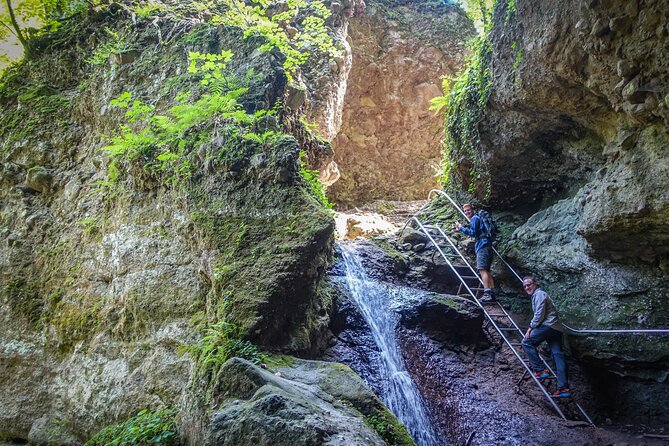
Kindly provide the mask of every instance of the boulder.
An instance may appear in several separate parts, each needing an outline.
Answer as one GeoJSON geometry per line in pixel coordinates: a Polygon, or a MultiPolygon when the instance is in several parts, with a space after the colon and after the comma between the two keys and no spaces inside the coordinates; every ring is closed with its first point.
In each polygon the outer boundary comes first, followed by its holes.
{"type": "Polygon", "coordinates": [[[211,429],[204,442],[205,446],[231,445],[242,446],[272,445],[281,446],[290,446],[306,444],[347,446],[352,445],[386,445],[385,441],[366,422],[364,417],[384,408],[381,403],[352,370],[340,364],[301,360],[291,358],[286,363],[273,367],[273,373],[241,359],[233,358],[223,365],[218,375],[213,400],[218,402],[212,416],[211,429]]]}

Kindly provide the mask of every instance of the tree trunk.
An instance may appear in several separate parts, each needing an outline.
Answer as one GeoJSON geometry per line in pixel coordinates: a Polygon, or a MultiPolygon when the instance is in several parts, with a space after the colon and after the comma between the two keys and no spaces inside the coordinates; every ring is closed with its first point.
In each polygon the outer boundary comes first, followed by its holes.
{"type": "Polygon", "coordinates": [[[27,40],[21,31],[15,16],[13,8],[11,4],[11,0],[6,0],[6,2],[11,22],[12,25],[16,33],[16,35],[22,46],[26,55],[29,53],[29,45],[27,40]]]}

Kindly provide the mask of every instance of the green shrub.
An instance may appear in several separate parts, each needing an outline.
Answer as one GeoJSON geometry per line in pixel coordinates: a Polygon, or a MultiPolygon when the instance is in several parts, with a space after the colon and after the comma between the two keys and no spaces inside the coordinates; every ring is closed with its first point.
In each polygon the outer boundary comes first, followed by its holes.
{"type": "Polygon", "coordinates": [[[99,432],[84,445],[87,446],[125,446],[129,445],[144,446],[153,446],[157,445],[166,446],[178,446],[180,445],[175,418],[177,410],[173,408],[151,412],[144,410],[140,411],[137,415],[118,425],[107,427],[99,432]]]}

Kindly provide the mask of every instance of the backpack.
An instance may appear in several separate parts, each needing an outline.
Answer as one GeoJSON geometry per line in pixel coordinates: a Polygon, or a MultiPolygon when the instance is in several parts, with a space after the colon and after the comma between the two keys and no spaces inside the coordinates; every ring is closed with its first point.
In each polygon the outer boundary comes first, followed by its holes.
{"type": "Polygon", "coordinates": [[[495,240],[498,230],[497,224],[488,211],[482,210],[478,210],[477,214],[481,220],[484,231],[480,236],[487,238],[491,243],[495,240]]]}

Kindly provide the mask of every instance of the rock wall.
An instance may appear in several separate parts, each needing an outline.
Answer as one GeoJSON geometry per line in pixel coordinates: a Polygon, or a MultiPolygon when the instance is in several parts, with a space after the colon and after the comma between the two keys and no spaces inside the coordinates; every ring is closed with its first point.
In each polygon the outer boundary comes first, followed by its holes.
{"type": "MultiPolygon", "coordinates": [[[[490,94],[477,128],[480,133],[480,148],[491,178],[489,206],[523,215],[526,221],[516,230],[506,251],[521,270],[536,273],[556,301],[566,321],[576,328],[669,327],[669,297],[667,293],[669,198],[665,185],[669,179],[667,156],[669,113],[667,100],[669,75],[665,54],[669,45],[669,9],[663,1],[574,0],[498,2],[490,35],[491,56],[487,62],[492,82],[490,94]]],[[[658,388],[648,382],[647,392],[666,389],[669,362],[667,337],[639,337],[601,336],[575,339],[573,353],[584,358],[596,358],[623,375],[641,376],[661,384],[658,388]]]]}
{"type": "Polygon", "coordinates": [[[462,65],[465,52],[464,42],[475,33],[471,23],[457,6],[448,3],[437,5],[426,2],[392,1],[369,1],[365,14],[353,19],[350,25],[350,40],[353,58],[344,104],[341,128],[333,142],[334,160],[339,167],[340,179],[331,186],[328,194],[342,210],[378,199],[399,200],[425,199],[429,191],[437,185],[436,174],[439,170],[440,158],[441,119],[429,110],[430,99],[442,95],[440,81],[441,76],[454,76],[462,65]]]}
{"type": "MultiPolygon", "coordinates": [[[[0,377],[0,437],[41,443],[64,444],[85,440],[102,427],[128,418],[142,409],[176,405],[207,389],[189,385],[195,362],[191,354],[177,353],[192,347],[210,325],[222,319],[236,326],[240,335],[264,348],[309,353],[323,346],[329,320],[330,298],[317,288],[329,256],[334,221],[312,194],[300,173],[299,151],[309,149],[306,133],[282,136],[265,143],[239,140],[225,130],[232,122],[220,119],[202,123],[181,135],[192,175],[175,183],[166,176],[147,174],[142,158],[113,164],[104,149],[112,137],[123,133],[124,111],[109,104],[125,91],[165,113],[179,92],[197,92],[197,83],[188,72],[188,52],[216,53],[230,48],[234,53],[225,75],[249,83],[248,94],[240,98],[241,110],[249,113],[273,107],[278,100],[291,97],[279,52],[259,52],[260,39],[246,39],[232,28],[208,24],[203,16],[181,20],[168,11],[151,20],[128,14],[128,5],[116,4],[84,17],[73,18],[69,25],[36,41],[32,58],[4,74],[0,95],[0,377]],[[111,37],[130,44],[133,50],[103,55],[111,37]]],[[[263,129],[279,132],[285,122],[297,129],[299,111],[287,108],[263,121],[263,129]]],[[[349,19],[345,8],[331,18],[341,27],[349,19]]]]}

